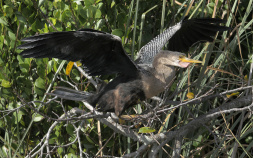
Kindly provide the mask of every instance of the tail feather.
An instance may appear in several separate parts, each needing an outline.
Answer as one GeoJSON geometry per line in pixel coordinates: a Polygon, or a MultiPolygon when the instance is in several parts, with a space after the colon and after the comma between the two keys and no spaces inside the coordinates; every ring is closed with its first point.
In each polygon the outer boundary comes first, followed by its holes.
{"type": "Polygon", "coordinates": [[[64,87],[56,87],[56,89],[50,93],[46,93],[49,95],[56,96],[63,99],[78,101],[88,101],[89,99],[93,94],[88,92],[79,91],[64,87]]]}

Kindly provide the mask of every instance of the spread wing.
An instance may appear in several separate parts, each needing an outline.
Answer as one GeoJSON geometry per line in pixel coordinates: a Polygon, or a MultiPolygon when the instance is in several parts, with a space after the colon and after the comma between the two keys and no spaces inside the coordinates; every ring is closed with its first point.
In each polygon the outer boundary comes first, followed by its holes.
{"type": "Polygon", "coordinates": [[[164,31],[163,33],[157,36],[147,44],[142,47],[139,52],[137,58],[136,62],[139,64],[148,64],[148,65],[152,64],[153,59],[156,54],[163,48],[168,41],[169,41],[168,46],[168,50],[181,52],[189,50],[190,47],[194,44],[198,42],[200,42],[213,41],[213,40],[212,36],[216,36],[214,35],[219,31],[225,31],[231,29],[228,27],[218,25],[221,23],[225,23],[225,20],[213,18],[202,18],[200,19],[185,19],[173,26],[164,31]]]}
{"type": "Polygon", "coordinates": [[[139,64],[152,64],[153,59],[156,54],[160,51],[169,40],[169,39],[173,37],[173,36],[182,26],[182,22],[180,22],[175,25],[165,30],[164,32],[157,36],[148,43],[141,48],[137,55],[137,60],[135,61],[139,64]]]}
{"type": "Polygon", "coordinates": [[[213,18],[204,18],[200,19],[194,19],[186,20],[188,19],[183,20],[182,25],[182,27],[173,35],[169,41],[168,48],[168,50],[175,51],[184,52],[188,51],[191,46],[199,42],[210,42],[214,41],[213,36],[215,36],[218,31],[226,31],[232,28],[227,27],[218,25],[221,23],[225,23],[226,21],[221,19],[213,18]]]}
{"type": "Polygon", "coordinates": [[[75,61],[81,60],[88,74],[93,76],[97,75],[101,75],[119,73],[123,73],[127,75],[134,75],[138,71],[137,67],[134,63],[125,52],[122,46],[121,39],[117,36],[102,32],[91,29],[83,29],[78,31],[60,32],[49,33],[47,34],[37,35],[22,39],[26,43],[17,47],[20,49],[24,49],[24,51],[19,54],[26,58],[42,58],[49,57],[56,58],[64,60],[75,61]]]}

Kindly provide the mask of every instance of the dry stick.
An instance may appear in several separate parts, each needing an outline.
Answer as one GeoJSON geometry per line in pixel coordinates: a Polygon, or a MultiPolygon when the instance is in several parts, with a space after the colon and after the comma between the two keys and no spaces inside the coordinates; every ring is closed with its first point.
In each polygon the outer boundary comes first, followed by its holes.
{"type": "Polygon", "coordinates": [[[172,109],[163,122],[162,125],[159,130],[158,133],[161,133],[162,129],[164,128],[165,124],[171,115],[174,111],[176,109],[172,109]]]}
{"type": "Polygon", "coordinates": [[[238,46],[240,54],[240,55],[242,62],[242,66],[243,68],[245,64],[244,63],[244,62],[242,54],[241,45],[239,34],[238,28],[236,31],[236,34],[238,42],[238,46]]]}
{"type": "Polygon", "coordinates": [[[181,154],[182,145],[183,137],[181,136],[179,136],[175,138],[175,144],[174,149],[172,155],[173,158],[176,157],[174,158],[179,157],[181,156],[180,152],[181,154]]]}
{"type": "Polygon", "coordinates": [[[98,130],[97,128],[98,132],[99,145],[99,149],[100,149],[98,153],[100,152],[100,155],[102,158],[103,154],[102,147],[103,147],[102,143],[101,130],[100,122],[98,119],[97,124],[97,126],[98,130]]]}
{"type": "MultiPolygon", "coordinates": [[[[151,133],[150,135],[156,143],[157,144],[153,144],[153,145],[150,152],[152,153],[153,150],[159,145],[160,145],[160,143],[157,139],[156,141],[156,137],[155,139],[151,133]]],[[[170,154],[162,147],[162,150],[168,155],[170,154]]]]}
{"type": "Polygon", "coordinates": [[[143,145],[140,147],[139,148],[137,151],[124,155],[123,158],[126,158],[139,157],[137,156],[141,157],[141,154],[145,152],[146,151],[148,151],[146,150],[150,147],[149,146],[144,144],[145,145],[143,145]]]}
{"type": "Polygon", "coordinates": [[[181,6],[183,5],[185,8],[186,7],[188,6],[185,4],[184,5],[182,3],[177,1],[178,0],[175,0],[175,4],[177,4],[181,6]]]}
{"type": "MultiPolygon", "coordinates": [[[[242,145],[243,144],[239,143],[239,141],[237,138],[230,129],[231,128],[229,128],[224,115],[225,114],[221,113],[226,126],[226,127],[232,135],[236,141],[238,145],[239,144],[240,145],[240,146],[249,158],[253,156],[250,156],[250,155],[242,145]]],[[[252,105],[253,105],[253,104],[252,103],[252,105]]],[[[239,133],[240,133],[240,132],[239,131],[239,133]]]]}
{"type": "Polygon", "coordinates": [[[212,16],[212,18],[215,18],[215,16],[217,8],[218,2],[220,0],[215,0],[215,4],[212,16]]]}
{"type": "Polygon", "coordinates": [[[194,2],[194,0],[192,0],[191,4],[190,2],[188,9],[187,7],[187,10],[185,14],[185,16],[187,16],[194,2]]]}
{"type": "Polygon", "coordinates": [[[84,157],[82,155],[82,150],[83,152],[80,138],[80,131],[83,125],[83,121],[81,121],[81,123],[78,127],[78,128],[75,127],[74,124],[73,125],[75,128],[76,132],[76,138],[78,138],[78,143],[80,154],[79,152],[80,158],[84,157]]]}
{"type": "MultiPolygon", "coordinates": [[[[243,78],[236,75],[230,72],[224,70],[218,69],[220,68],[215,68],[208,66],[207,65],[207,69],[217,71],[231,75],[239,78],[243,80],[243,78]]],[[[201,65],[200,67],[202,67],[201,65]]]]}
{"type": "MultiPolygon", "coordinates": [[[[115,132],[114,132],[109,139],[108,139],[104,145],[105,146],[102,146],[96,154],[95,156],[98,156],[99,153],[102,153],[103,148],[104,148],[115,134],[115,132]]],[[[101,157],[103,156],[102,154],[101,157]]]]}
{"type": "Polygon", "coordinates": [[[75,62],[74,64],[79,71],[91,82],[96,89],[97,89],[98,85],[97,84],[93,79],[93,78],[86,73],[85,72],[81,67],[77,66],[77,65],[75,62]]]}

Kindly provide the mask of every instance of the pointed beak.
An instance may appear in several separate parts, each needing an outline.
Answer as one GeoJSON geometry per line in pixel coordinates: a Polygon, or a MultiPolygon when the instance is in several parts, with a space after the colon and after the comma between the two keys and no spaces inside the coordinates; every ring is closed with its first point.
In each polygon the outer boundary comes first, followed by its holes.
{"type": "Polygon", "coordinates": [[[182,57],[179,57],[179,59],[181,62],[190,63],[204,63],[202,61],[191,59],[184,56],[180,56],[182,57]]]}

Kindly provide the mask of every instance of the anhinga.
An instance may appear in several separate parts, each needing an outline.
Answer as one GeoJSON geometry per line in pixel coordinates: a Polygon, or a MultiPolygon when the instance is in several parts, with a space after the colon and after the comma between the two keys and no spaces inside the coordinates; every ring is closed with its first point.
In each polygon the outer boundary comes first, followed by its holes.
{"type": "Polygon", "coordinates": [[[166,86],[170,83],[175,75],[175,66],[185,68],[191,63],[198,63],[198,61],[186,58],[185,54],[177,52],[188,50],[190,46],[199,41],[213,41],[212,37],[219,31],[225,31],[230,28],[218,25],[225,22],[224,20],[211,18],[205,18],[201,19],[185,19],[166,30],[140,49],[136,62],[131,60],[123,48],[121,40],[118,36],[103,32],[91,29],[83,29],[78,31],[58,32],[32,36],[21,40],[28,43],[18,46],[19,49],[25,49],[20,55],[26,58],[30,57],[37,58],[42,58],[49,57],[72,61],[76,61],[81,60],[85,70],[89,75],[93,76],[111,74],[119,74],[116,78],[105,86],[99,93],[94,94],[72,90],[68,88],[57,88],[52,94],[66,99],[75,100],[84,100],[101,111],[115,111],[116,115],[121,115],[124,110],[136,104],[140,100],[152,97],[164,91],[166,86]],[[167,50],[162,50],[163,46],[169,41],[167,50]]]}

